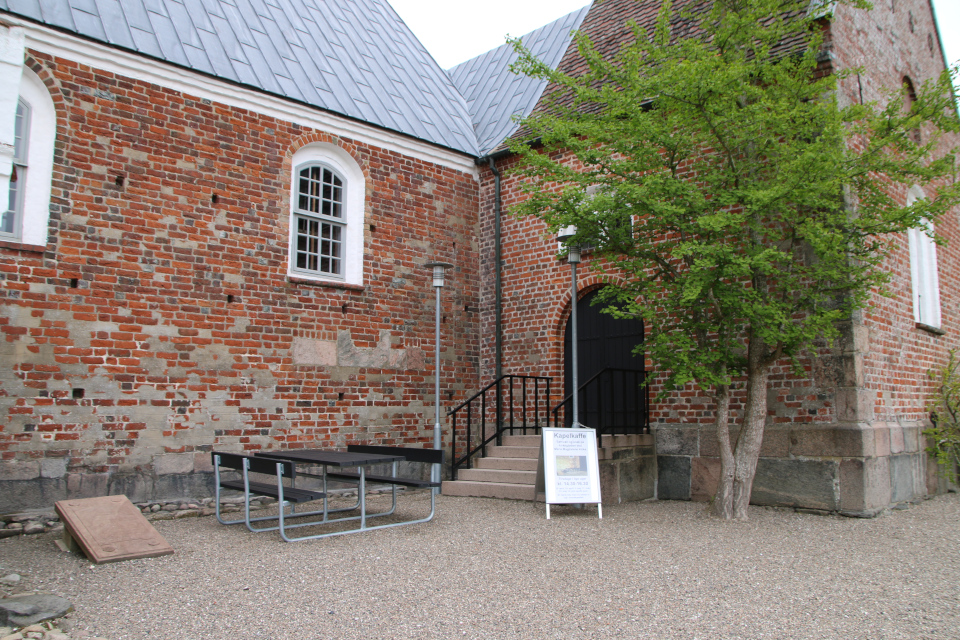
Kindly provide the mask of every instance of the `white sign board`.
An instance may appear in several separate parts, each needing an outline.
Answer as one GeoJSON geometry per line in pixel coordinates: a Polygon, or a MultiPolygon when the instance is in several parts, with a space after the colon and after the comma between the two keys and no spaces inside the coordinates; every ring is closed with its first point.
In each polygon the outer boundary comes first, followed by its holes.
{"type": "Polygon", "coordinates": [[[543,477],[548,519],[550,504],[598,504],[598,510],[601,502],[598,457],[595,430],[586,428],[542,428],[542,447],[543,477]]]}

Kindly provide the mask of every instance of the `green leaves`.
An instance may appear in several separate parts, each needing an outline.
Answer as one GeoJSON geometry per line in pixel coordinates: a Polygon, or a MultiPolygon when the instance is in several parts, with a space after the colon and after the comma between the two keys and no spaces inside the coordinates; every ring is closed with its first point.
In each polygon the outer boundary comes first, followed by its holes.
{"type": "Polygon", "coordinates": [[[542,217],[552,229],[576,224],[580,243],[595,246],[595,265],[628,273],[630,281],[616,292],[617,299],[645,321],[652,332],[645,343],[658,368],[668,375],[668,388],[694,381],[705,387],[724,383],[745,372],[744,339],[749,334],[762,341],[765,361],[795,356],[814,341],[836,336],[836,323],[867,303],[871,288],[882,286],[887,275],[880,269],[889,236],[935,219],[960,201],[957,187],[943,178],[954,175],[953,153],[940,150],[940,132],[959,130],[948,75],[924,84],[908,109],[898,86],[884,105],[839,104],[836,75],[817,77],[821,27],[807,0],[719,0],[710,6],[684,10],[679,21],[666,1],[652,33],[630,24],[635,39],[613,56],[600,55],[582,33],[576,40],[587,71],[575,78],[550,69],[522,50],[516,70],[547,80],[553,100],[522,122],[523,136],[511,141],[511,149],[524,157],[519,169],[527,199],[512,209],[517,215],[542,217]],[[899,198],[914,183],[924,187],[929,197],[906,208],[899,198]],[[672,25],[684,25],[684,33],[675,33],[672,25]]]}
{"type": "Polygon", "coordinates": [[[936,390],[928,406],[934,426],[924,432],[929,442],[928,451],[935,456],[940,467],[941,474],[955,484],[960,483],[960,358],[956,351],[951,351],[946,365],[939,369],[929,371],[928,375],[935,385],[936,390]]]}

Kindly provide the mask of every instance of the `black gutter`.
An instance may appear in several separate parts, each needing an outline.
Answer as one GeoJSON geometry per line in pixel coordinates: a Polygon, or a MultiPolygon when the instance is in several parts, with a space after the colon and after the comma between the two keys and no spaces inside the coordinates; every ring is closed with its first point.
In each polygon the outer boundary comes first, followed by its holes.
{"type": "Polygon", "coordinates": [[[495,197],[494,201],[495,223],[495,249],[494,253],[495,267],[495,380],[499,380],[502,375],[502,268],[501,216],[502,212],[501,193],[501,173],[496,169],[494,156],[487,156],[489,167],[495,177],[495,197]]]}
{"type": "MultiPolygon", "coordinates": [[[[495,271],[495,380],[499,380],[503,376],[502,359],[502,232],[501,228],[502,214],[502,199],[501,174],[495,164],[497,160],[506,158],[514,154],[509,148],[502,148],[476,159],[476,163],[479,167],[486,163],[494,176],[495,196],[494,204],[495,220],[495,247],[494,251],[495,271]]],[[[530,143],[535,144],[541,142],[539,138],[530,143]]]]}

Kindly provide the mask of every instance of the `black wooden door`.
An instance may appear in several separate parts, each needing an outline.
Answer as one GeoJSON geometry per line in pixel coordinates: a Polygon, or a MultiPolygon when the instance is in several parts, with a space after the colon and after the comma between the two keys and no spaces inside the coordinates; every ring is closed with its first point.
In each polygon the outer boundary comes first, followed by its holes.
{"type": "MultiPolygon", "coordinates": [[[[581,389],[579,412],[579,421],[588,427],[603,428],[607,432],[633,432],[646,427],[646,390],[639,386],[643,379],[644,359],[642,354],[634,354],[634,349],[643,343],[644,335],[643,321],[634,319],[618,319],[602,311],[604,304],[592,305],[598,290],[581,298],[577,304],[578,324],[578,372],[581,389]],[[588,385],[589,381],[606,369],[611,369],[588,385]]],[[[571,323],[568,321],[565,331],[564,345],[565,361],[565,397],[572,393],[571,323]]],[[[565,423],[571,424],[572,413],[569,403],[565,423]]]]}

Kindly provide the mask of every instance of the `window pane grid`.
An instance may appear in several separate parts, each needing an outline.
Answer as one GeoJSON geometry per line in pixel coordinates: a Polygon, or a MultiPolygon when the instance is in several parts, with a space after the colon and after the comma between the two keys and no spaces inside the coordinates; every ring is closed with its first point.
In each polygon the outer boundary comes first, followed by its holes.
{"type": "Polygon", "coordinates": [[[297,225],[295,265],[298,270],[311,271],[331,275],[342,275],[342,243],[343,226],[318,219],[304,216],[296,216],[297,225]]]}
{"type": "Polygon", "coordinates": [[[343,181],[339,175],[330,168],[320,165],[307,165],[297,172],[297,202],[294,214],[294,270],[338,277],[344,277],[344,236],[345,232],[343,202],[344,195],[343,181]]]}
{"type": "Polygon", "coordinates": [[[317,214],[342,220],[343,186],[341,178],[328,168],[319,166],[311,166],[303,169],[299,173],[298,196],[298,203],[297,208],[299,212],[317,214]]]}
{"type": "Polygon", "coordinates": [[[8,200],[8,206],[0,218],[0,233],[15,235],[16,233],[16,223],[20,200],[19,195],[22,182],[23,170],[19,167],[14,165],[9,183],[8,200]]]}
{"type": "Polygon", "coordinates": [[[942,323],[938,271],[935,241],[926,234],[930,224],[925,221],[922,227],[909,230],[909,243],[913,290],[914,318],[916,322],[939,329],[942,323]]]}
{"type": "Polygon", "coordinates": [[[29,122],[30,110],[29,106],[22,100],[18,100],[14,126],[14,153],[12,170],[8,188],[8,200],[0,215],[0,235],[18,236],[20,232],[18,228],[23,206],[23,196],[27,171],[26,163],[27,159],[29,122]]]}
{"type": "Polygon", "coordinates": [[[16,112],[14,134],[14,163],[18,164],[25,165],[27,160],[27,130],[29,114],[29,108],[21,99],[18,103],[16,112]]]}

